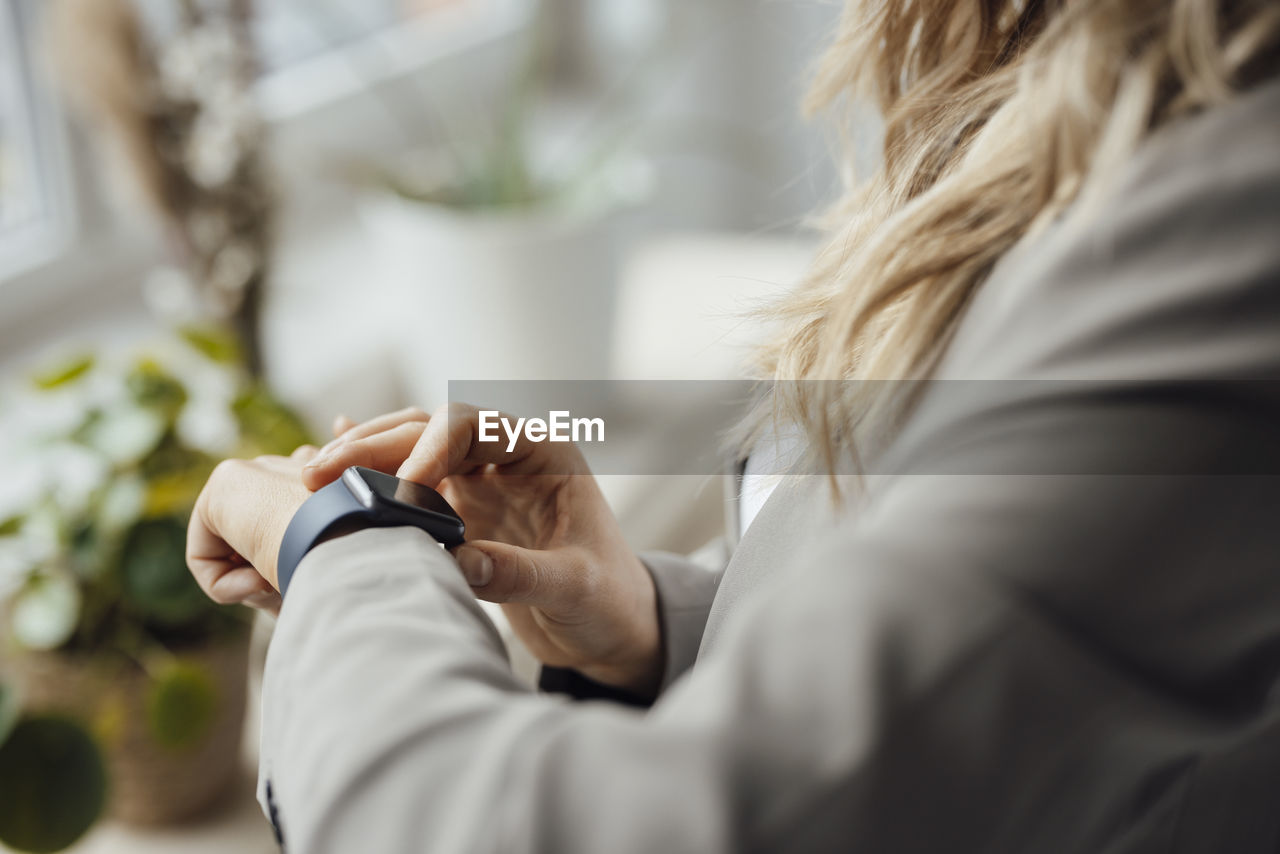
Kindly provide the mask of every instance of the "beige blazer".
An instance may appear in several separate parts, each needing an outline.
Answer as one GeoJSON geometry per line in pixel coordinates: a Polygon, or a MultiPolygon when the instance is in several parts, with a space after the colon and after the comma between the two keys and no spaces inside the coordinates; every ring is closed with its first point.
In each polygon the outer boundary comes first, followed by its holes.
{"type": "Polygon", "coordinates": [[[447,554],[414,529],[364,531],[321,545],[302,563],[289,590],[270,650],[263,692],[262,787],[292,852],[603,852],[795,851],[1275,854],[1280,848],[1280,417],[1280,344],[1280,84],[1271,84],[1229,105],[1165,130],[1143,148],[1086,228],[1054,227],[1012,251],[973,302],[919,406],[882,459],[859,507],[833,510],[820,479],[796,477],[773,494],[720,573],[708,573],[673,555],[646,556],[660,593],[668,671],[666,689],[650,710],[530,692],[511,675],[500,643],[447,554]]]}

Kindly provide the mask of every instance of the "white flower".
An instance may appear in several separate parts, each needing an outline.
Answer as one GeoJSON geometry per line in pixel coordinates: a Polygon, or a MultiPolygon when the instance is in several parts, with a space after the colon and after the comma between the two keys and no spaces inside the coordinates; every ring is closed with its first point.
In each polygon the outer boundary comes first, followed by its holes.
{"type": "Polygon", "coordinates": [[[112,480],[107,486],[102,496],[97,521],[104,534],[112,534],[121,532],[134,524],[142,515],[146,498],[146,486],[142,479],[135,475],[122,475],[112,480]]]}
{"type": "Polygon", "coordinates": [[[172,99],[190,101],[203,101],[207,98],[210,86],[222,80],[239,74],[243,54],[234,34],[224,22],[213,22],[183,32],[169,42],[160,59],[160,74],[162,89],[172,99]]]}
{"type": "Polygon", "coordinates": [[[258,257],[256,252],[242,241],[233,241],[224,246],[215,256],[209,275],[209,280],[215,292],[223,297],[228,302],[228,310],[238,304],[243,290],[250,280],[258,266],[258,257]]]}
{"type": "Polygon", "coordinates": [[[244,108],[239,99],[226,99],[209,106],[196,118],[185,154],[185,164],[193,180],[205,188],[216,188],[224,185],[232,179],[245,156],[251,140],[251,130],[243,114],[244,108]]]}
{"type": "Polygon", "coordinates": [[[172,267],[160,267],[146,277],[143,284],[144,298],[152,314],[174,324],[188,323],[198,318],[200,314],[200,302],[197,291],[190,277],[185,271],[172,267]]]}
{"type": "Polygon", "coordinates": [[[84,418],[88,393],[86,381],[82,380],[67,387],[48,390],[24,390],[13,395],[6,412],[4,432],[14,437],[28,440],[56,435],[66,435],[76,428],[84,418]]]}
{"type": "Polygon", "coordinates": [[[19,538],[21,543],[23,560],[27,561],[32,567],[44,565],[56,559],[61,549],[61,516],[58,508],[42,503],[30,509],[24,521],[19,538]]]}
{"type": "Polygon", "coordinates": [[[47,446],[43,453],[51,493],[60,512],[67,516],[73,516],[85,512],[94,493],[104,485],[110,473],[110,467],[106,459],[101,455],[74,443],[66,442],[47,446]]]}
{"type": "Polygon", "coordinates": [[[186,48],[185,39],[173,42],[169,49],[162,52],[160,59],[160,71],[159,78],[161,91],[167,96],[176,100],[193,100],[198,87],[201,71],[198,57],[194,51],[186,48]]]}
{"type": "Polygon", "coordinates": [[[226,211],[216,207],[200,206],[189,211],[186,216],[186,226],[195,247],[203,253],[211,252],[226,242],[230,235],[230,226],[226,211]]]}
{"type": "Polygon", "coordinates": [[[81,598],[79,589],[73,581],[60,575],[45,574],[32,579],[17,595],[11,609],[12,630],[15,638],[28,649],[43,650],[56,648],[68,640],[74,631],[80,614],[81,598]]]}
{"type": "Polygon", "coordinates": [[[83,414],[96,410],[103,410],[119,405],[120,401],[132,398],[128,387],[127,374],[132,365],[121,352],[101,353],[98,359],[102,369],[96,371],[84,381],[83,414]]]}
{"type": "Polygon", "coordinates": [[[31,558],[31,550],[23,537],[19,535],[0,538],[0,601],[6,600],[23,585],[38,564],[31,558]]]}
{"type": "Polygon", "coordinates": [[[214,361],[187,342],[177,337],[167,337],[157,341],[151,348],[151,354],[158,363],[164,365],[166,370],[184,386],[188,395],[187,407],[229,407],[237,393],[238,377],[227,365],[214,361]]]}
{"type": "Polygon", "coordinates": [[[192,399],[180,415],[176,425],[177,435],[184,444],[194,449],[219,457],[228,455],[235,449],[239,434],[239,428],[227,401],[211,394],[192,399]]]}
{"type": "Polygon", "coordinates": [[[117,405],[104,411],[101,418],[94,423],[89,430],[88,443],[111,462],[117,465],[131,465],[141,460],[157,446],[165,429],[164,419],[158,414],[130,403],[117,405]]]}
{"type": "Polygon", "coordinates": [[[4,476],[0,481],[0,520],[23,514],[51,491],[47,468],[31,450],[27,443],[10,442],[0,434],[0,445],[7,453],[0,455],[0,470],[4,470],[4,476]]]}

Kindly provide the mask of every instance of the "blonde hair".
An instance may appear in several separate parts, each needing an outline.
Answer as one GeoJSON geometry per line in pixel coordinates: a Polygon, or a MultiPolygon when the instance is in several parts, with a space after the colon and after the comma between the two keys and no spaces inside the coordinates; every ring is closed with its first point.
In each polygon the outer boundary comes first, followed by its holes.
{"type": "Polygon", "coordinates": [[[829,239],[801,288],[776,310],[782,333],[759,354],[763,375],[775,379],[769,401],[738,437],[744,444],[760,434],[763,413],[803,426],[827,471],[834,472],[839,457],[858,458],[853,439],[861,421],[878,408],[882,383],[811,383],[804,380],[905,380],[926,377],[970,299],[1005,252],[1076,202],[1094,196],[1148,134],[1177,118],[1219,103],[1278,72],[1280,5],[1273,0],[848,0],[834,41],[822,59],[806,108],[849,118],[861,101],[878,107],[885,122],[881,165],[867,180],[854,184],[826,215],[829,239]]]}

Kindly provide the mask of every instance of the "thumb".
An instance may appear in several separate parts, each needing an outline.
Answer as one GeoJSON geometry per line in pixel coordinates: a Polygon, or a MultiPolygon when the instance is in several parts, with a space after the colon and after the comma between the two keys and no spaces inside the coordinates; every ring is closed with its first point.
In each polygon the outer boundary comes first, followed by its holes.
{"type": "Polygon", "coordinates": [[[494,541],[473,541],[459,547],[454,553],[464,576],[478,598],[495,602],[515,602],[544,607],[566,606],[572,602],[575,579],[581,579],[581,560],[570,550],[541,551],[522,548],[494,541]]]}

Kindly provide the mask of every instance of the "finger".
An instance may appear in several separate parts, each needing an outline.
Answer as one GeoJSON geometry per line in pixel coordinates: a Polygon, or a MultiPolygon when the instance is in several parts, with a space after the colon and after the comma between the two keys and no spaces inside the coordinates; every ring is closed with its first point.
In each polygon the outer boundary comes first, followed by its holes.
{"type": "Polygon", "coordinates": [[[307,444],[299,446],[291,455],[291,459],[303,462],[304,464],[314,458],[318,454],[318,450],[314,445],[307,444]]]}
{"type": "Polygon", "coordinates": [[[265,455],[256,457],[249,461],[253,466],[259,469],[285,474],[296,475],[302,470],[305,464],[304,460],[298,457],[295,450],[295,455],[289,457],[274,455],[265,455]]]}
{"type": "Polygon", "coordinates": [[[332,426],[332,432],[335,438],[339,437],[345,432],[357,426],[358,423],[343,414],[339,414],[334,419],[332,426]]]}
{"type": "Polygon", "coordinates": [[[536,607],[551,613],[572,613],[579,609],[589,593],[585,562],[575,549],[560,549],[553,551],[530,550],[494,541],[477,541],[467,543],[456,550],[455,557],[464,576],[478,598],[499,603],[520,603],[536,607]]]}
{"type": "Polygon", "coordinates": [[[222,604],[245,604],[253,607],[268,608],[279,598],[278,594],[253,567],[242,566],[223,573],[213,583],[208,592],[211,599],[222,604]]]}
{"type": "Polygon", "coordinates": [[[203,501],[198,501],[189,521],[186,545],[186,563],[192,575],[205,594],[216,601],[214,589],[219,579],[230,571],[246,565],[226,542],[212,531],[206,520],[203,501]]]}
{"type": "Polygon", "coordinates": [[[409,407],[379,416],[360,424],[354,424],[337,436],[321,449],[321,453],[328,452],[342,443],[372,436],[410,422],[426,422],[431,417],[418,407],[409,407]]]}
{"type": "Polygon", "coordinates": [[[409,456],[426,425],[417,421],[409,421],[385,431],[363,438],[344,442],[312,459],[302,470],[302,483],[310,489],[316,490],[338,478],[346,468],[356,465],[391,473],[409,456]]]}
{"type": "Polygon", "coordinates": [[[426,425],[411,453],[397,471],[397,476],[435,488],[446,476],[465,474],[489,464],[502,466],[505,472],[512,474],[525,473],[523,463],[529,460],[539,446],[521,435],[510,451],[506,440],[479,442],[479,408],[465,404],[453,403],[437,411],[426,425]]]}

